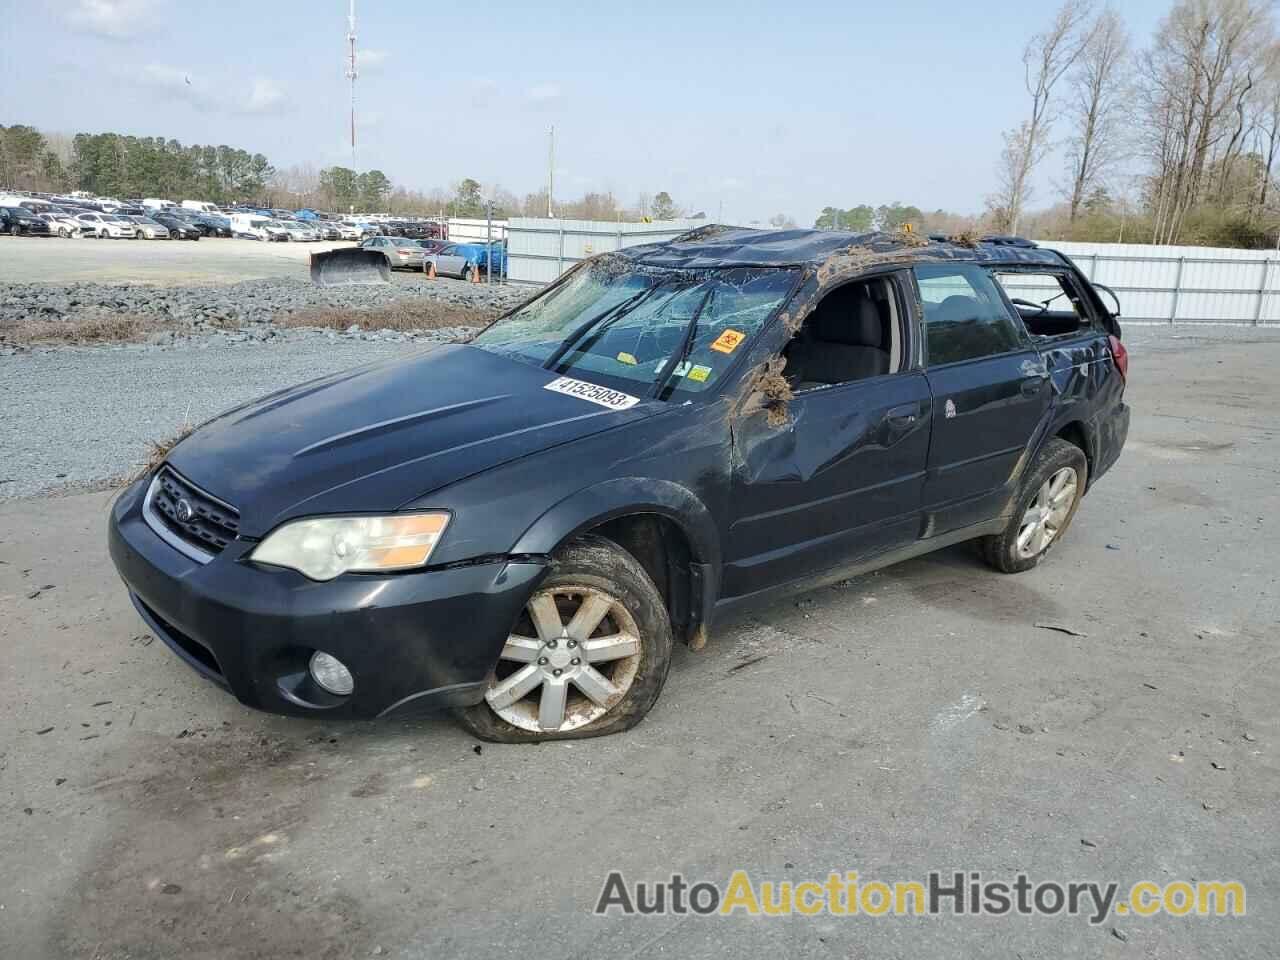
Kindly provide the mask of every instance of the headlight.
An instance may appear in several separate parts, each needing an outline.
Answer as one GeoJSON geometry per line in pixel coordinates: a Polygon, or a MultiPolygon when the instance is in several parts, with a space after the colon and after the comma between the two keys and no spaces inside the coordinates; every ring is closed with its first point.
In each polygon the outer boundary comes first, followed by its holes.
{"type": "Polygon", "coordinates": [[[449,514],[442,512],[373,517],[340,517],[299,520],[287,523],[270,534],[251,554],[251,559],[257,562],[291,568],[314,580],[326,581],[346,572],[377,572],[409,569],[425,565],[448,524],[449,514]]]}

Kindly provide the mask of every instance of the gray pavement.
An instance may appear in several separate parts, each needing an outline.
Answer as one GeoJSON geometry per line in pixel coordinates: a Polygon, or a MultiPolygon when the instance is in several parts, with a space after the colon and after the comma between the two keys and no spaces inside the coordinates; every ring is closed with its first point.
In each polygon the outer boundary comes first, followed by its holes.
{"type": "Polygon", "coordinates": [[[205,238],[199,241],[114,240],[46,238],[13,238],[0,235],[0,282],[143,282],[157,284],[230,283],[248,279],[307,275],[310,252],[354,246],[354,242],[270,243],[228,238],[205,238]]]}

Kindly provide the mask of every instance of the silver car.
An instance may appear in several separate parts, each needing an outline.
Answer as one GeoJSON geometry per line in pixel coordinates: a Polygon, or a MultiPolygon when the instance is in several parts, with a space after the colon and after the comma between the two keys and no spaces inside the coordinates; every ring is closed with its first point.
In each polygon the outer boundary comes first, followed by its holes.
{"type": "Polygon", "coordinates": [[[335,240],[342,239],[342,235],[337,225],[329,221],[317,220],[306,221],[307,226],[317,233],[320,239],[325,240],[335,240]]]}
{"type": "Polygon", "coordinates": [[[93,236],[100,239],[132,239],[137,237],[137,230],[136,225],[129,221],[111,214],[85,213],[75,217],[82,225],[82,234],[86,236],[93,236]]]}
{"type": "Polygon", "coordinates": [[[55,210],[38,213],[39,217],[48,223],[50,232],[64,238],[80,237],[85,225],[78,221],[73,214],[55,208],[55,210]]]}
{"type": "Polygon", "coordinates": [[[360,248],[382,252],[392,269],[400,267],[426,271],[425,261],[426,252],[411,239],[400,237],[377,236],[369,239],[360,244],[360,248]]]}
{"type": "Polygon", "coordinates": [[[466,256],[458,252],[459,244],[449,244],[436,252],[427,256],[424,265],[424,273],[427,269],[427,264],[434,264],[436,274],[442,276],[457,277],[469,281],[473,279],[476,267],[466,256]]]}
{"type": "Polygon", "coordinates": [[[278,221],[288,232],[291,240],[301,242],[310,242],[317,241],[321,238],[312,228],[309,224],[304,223],[300,221],[285,220],[283,221],[278,221]]]}
{"type": "Polygon", "coordinates": [[[147,217],[141,216],[131,216],[127,218],[137,226],[139,236],[149,239],[170,239],[171,233],[167,227],[147,217]]]}

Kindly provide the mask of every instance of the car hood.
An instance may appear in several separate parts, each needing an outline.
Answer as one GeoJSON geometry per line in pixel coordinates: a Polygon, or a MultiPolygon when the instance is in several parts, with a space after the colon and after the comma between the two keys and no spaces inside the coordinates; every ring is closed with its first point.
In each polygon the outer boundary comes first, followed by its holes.
{"type": "Polygon", "coordinates": [[[544,389],[556,375],[470,346],[450,345],[410,357],[349,370],[272,394],[218,416],[172,449],[167,462],[189,480],[240,511],[242,536],[260,537],[285,520],[301,516],[391,511],[446,485],[520,457],[653,415],[665,408],[661,401],[645,400],[625,410],[610,409],[583,399],[544,389]]]}

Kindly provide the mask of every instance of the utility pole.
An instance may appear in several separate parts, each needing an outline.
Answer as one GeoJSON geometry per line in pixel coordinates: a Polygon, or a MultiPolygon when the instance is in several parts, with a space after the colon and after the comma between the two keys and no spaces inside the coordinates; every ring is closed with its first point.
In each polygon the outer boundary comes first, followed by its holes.
{"type": "Polygon", "coordinates": [[[554,125],[550,126],[549,141],[549,154],[547,198],[547,218],[554,218],[553,200],[554,178],[555,147],[554,140],[554,125]]]}
{"type": "Polygon", "coordinates": [[[356,99],[355,92],[357,75],[356,46],[356,27],[355,0],[350,0],[347,38],[349,49],[348,64],[346,75],[350,82],[351,87],[350,100],[350,123],[351,157],[353,173],[356,169],[356,99]]]}

